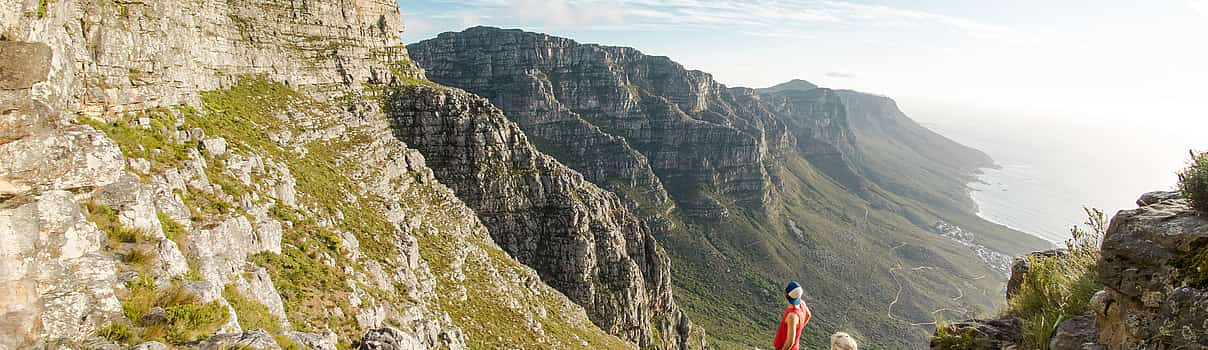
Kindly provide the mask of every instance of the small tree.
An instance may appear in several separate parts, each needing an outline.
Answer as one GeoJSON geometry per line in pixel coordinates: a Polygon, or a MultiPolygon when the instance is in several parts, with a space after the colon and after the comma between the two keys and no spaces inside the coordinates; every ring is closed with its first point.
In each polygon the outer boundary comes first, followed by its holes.
{"type": "Polygon", "coordinates": [[[1188,199],[1191,203],[1192,207],[1201,212],[1208,212],[1208,152],[1198,153],[1191,151],[1191,159],[1185,169],[1178,174],[1178,186],[1182,196],[1188,199]]]}

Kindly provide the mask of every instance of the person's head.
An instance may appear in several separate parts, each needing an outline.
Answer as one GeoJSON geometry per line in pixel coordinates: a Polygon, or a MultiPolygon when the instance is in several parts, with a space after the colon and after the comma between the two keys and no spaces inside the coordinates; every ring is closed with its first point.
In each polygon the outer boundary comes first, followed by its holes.
{"type": "Polygon", "coordinates": [[[837,332],[831,336],[831,350],[858,350],[858,346],[854,339],[848,334],[843,332],[837,332]]]}
{"type": "Polygon", "coordinates": [[[785,296],[788,302],[793,305],[799,305],[801,302],[801,298],[804,292],[800,284],[796,281],[790,281],[785,288],[785,296]]]}

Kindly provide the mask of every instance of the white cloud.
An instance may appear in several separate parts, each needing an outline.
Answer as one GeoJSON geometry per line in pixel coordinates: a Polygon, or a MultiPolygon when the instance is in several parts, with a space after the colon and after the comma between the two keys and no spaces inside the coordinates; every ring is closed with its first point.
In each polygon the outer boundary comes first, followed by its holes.
{"type": "Polygon", "coordinates": [[[506,0],[499,16],[519,21],[523,23],[535,23],[541,25],[563,28],[571,28],[598,25],[608,25],[622,23],[624,17],[621,5],[615,1],[586,1],[564,0],[506,0]]]}

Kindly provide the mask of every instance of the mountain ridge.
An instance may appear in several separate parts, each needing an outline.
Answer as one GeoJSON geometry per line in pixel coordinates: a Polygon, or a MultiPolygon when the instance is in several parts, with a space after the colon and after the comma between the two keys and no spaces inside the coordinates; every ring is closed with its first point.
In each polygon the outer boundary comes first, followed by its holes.
{"type": "MultiPolygon", "coordinates": [[[[643,55],[636,49],[587,44],[544,34],[484,27],[476,27],[408,45],[413,58],[434,82],[461,88],[489,99],[533,138],[536,148],[557,158],[574,155],[565,163],[592,182],[619,195],[649,222],[671,255],[676,296],[692,318],[725,347],[760,345],[752,335],[776,317],[766,308],[777,303],[774,290],[785,276],[796,276],[826,285],[843,283],[830,274],[853,262],[852,273],[874,277],[866,288],[902,289],[903,299],[874,292],[866,296],[894,312],[920,313],[915,319],[928,317],[923,305],[948,301],[937,296],[950,290],[934,286],[903,285],[890,262],[867,264],[842,256],[865,244],[868,252],[947,267],[930,279],[958,281],[989,272],[1005,279],[1000,258],[985,256],[985,245],[1009,253],[1029,251],[1045,243],[980,219],[973,213],[965,184],[980,165],[993,164],[986,155],[926,130],[897,110],[891,99],[839,90],[810,88],[802,81],[772,92],[723,86],[705,72],[687,69],[665,57],[643,55]],[[700,282],[710,280],[695,266],[725,266],[741,277],[719,279],[725,297],[708,295],[719,289],[700,282]],[[617,154],[596,151],[596,140],[609,140],[636,152],[617,154]],[[977,234],[949,235],[935,224],[957,225],[977,234]],[[657,181],[638,182],[626,174],[646,173],[647,163],[657,181]],[[739,311],[719,314],[713,303],[734,303],[739,311]],[[708,161],[747,169],[738,173],[723,167],[698,167],[708,161]],[[958,159],[934,159],[949,148],[959,150],[958,159]],[[919,163],[920,170],[901,171],[903,180],[885,175],[919,163]],[[639,165],[630,171],[602,172],[619,164],[639,165]],[[876,152],[888,149],[906,160],[888,159],[876,152]],[[590,133],[593,137],[563,137],[566,130],[590,133]],[[885,134],[900,127],[910,136],[885,134]],[[818,97],[792,100],[803,91],[818,97]]],[[[884,338],[901,337],[884,344],[919,344],[930,334],[892,325],[883,311],[867,310],[852,316],[885,327],[868,331],[884,338]]],[[[828,285],[817,291],[819,314],[834,312],[837,305],[857,306],[841,300],[852,289],[828,285]]],[[[846,321],[820,321],[819,328],[841,330],[846,321]]],[[[990,293],[994,285],[963,281],[990,293]]],[[[819,345],[825,340],[814,335],[807,342],[819,345]]],[[[978,303],[993,304],[995,299],[978,297],[978,303]]]]}

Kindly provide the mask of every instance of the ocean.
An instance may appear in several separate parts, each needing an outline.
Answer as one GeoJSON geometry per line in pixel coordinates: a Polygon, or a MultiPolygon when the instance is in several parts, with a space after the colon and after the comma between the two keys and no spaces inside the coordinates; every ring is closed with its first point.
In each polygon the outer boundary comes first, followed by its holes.
{"type": "Polygon", "coordinates": [[[1109,217],[1120,210],[1135,208],[1135,200],[1144,192],[1175,189],[1177,172],[1185,166],[1189,149],[1208,150],[1208,137],[1203,137],[1204,131],[1176,121],[1145,119],[1132,123],[1107,121],[1103,118],[1064,118],[1014,115],[974,108],[937,107],[935,103],[915,103],[899,101],[907,114],[928,128],[961,143],[987,152],[995,161],[999,169],[983,169],[978,182],[969,184],[981,217],[1057,243],[1069,239],[1070,228],[1087,220],[1082,207],[1101,208],[1109,217]]]}

